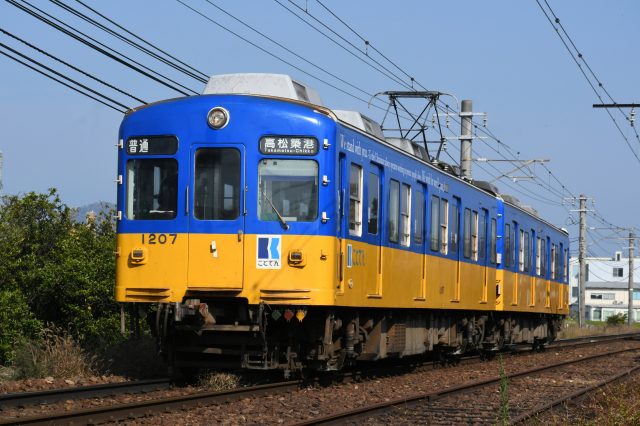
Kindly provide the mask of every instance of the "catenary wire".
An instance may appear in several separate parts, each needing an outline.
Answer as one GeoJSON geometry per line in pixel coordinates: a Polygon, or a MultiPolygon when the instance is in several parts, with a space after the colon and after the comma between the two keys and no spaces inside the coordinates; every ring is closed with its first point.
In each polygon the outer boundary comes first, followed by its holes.
{"type": "Polygon", "coordinates": [[[182,61],[175,56],[171,54],[160,48],[156,45],[139,36],[106,16],[95,9],[90,7],[84,2],[80,0],[74,0],[78,3],[82,5],[86,8],[122,30],[145,44],[150,47],[172,59],[178,63],[190,69],[195,73],[199,74],[202,78],[208,78],[209,76],[205,72],[201,71],[190,65],[182,61]]]}
{"type": "Polygon", "coordinates": [[[207,79],[181,66],[138,43],[97,21],[59,0],[49,0],[50,2],[86,22],[118,39],[172,68],[202,83],[206,83],[207,79]]]}
{"type": "Polygon", "coordinates": [[[35,71],[48,78],[57,82],[62,85],[98,102],[118,112],[123,113],[127,110],[120,109],[115,106],[108,103],[69,84],[25,62],[17,58],[10,54],[0,50],[0,54],[1,54],[16,62],[21,64],[35,71]]]}
{"type": "Polygon", "coordinates": [[[152,70],[129,57],[122,54],[106,46],[87,35],[75,29],[72,29],[82,36],[80,36],[63,27],[63,25],[69,28],[73,28],[24,0],[21,1],[42,14],[37,13],[14,0],[4,0],[44,23],[100,53],[129,68],[185,96],[190,94],[177,87],[181,86],[197,95],[197,92],[182,85],[152,70]],[[167,80],[165,81],[151,73],[160,75],[167,80]],[[86,40],[94,40],[95,44],[86,40]],[[110,53],[109,50],[116,52],[116,54],[110,53]],[[60,25],[50,19],[60,22],[60,25]],[[166,82],[173,82],[176,86],[166,82]],[[44,18],[46,16],[52,19],[44,18]],[[98,46],[99,43],[103,47],[98,46]],[[121,59],[122,57],[128,60],[121,59]],[[139,66],[131,64],[134,63],[139,66]],[[115,56],[120,55],[121,57],[115,56]]]}
{"type": "Polygon", "coordinates": [[[145,105],[147,102],[113,85],[59,58],[13,34],[0,27],[0,32],[1,32],[40,53],[66,66],[103,85],[129,97],[145,105]]]}

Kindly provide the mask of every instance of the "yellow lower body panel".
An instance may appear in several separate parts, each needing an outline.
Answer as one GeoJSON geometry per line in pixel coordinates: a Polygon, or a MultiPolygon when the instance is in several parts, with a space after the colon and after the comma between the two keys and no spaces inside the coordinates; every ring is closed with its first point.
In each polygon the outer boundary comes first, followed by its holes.
{"type": "Polygon", "coordinates": [[[186,297],[196,298],[221,296],[246,298],[251,305],[261,303],[298,306],[311,305],[392,308],[416,308],[513,311],[520,312],[560,314],[568,314],[568,285],[474,264],[438,257],[332,237],[300,235],[260,235],[166,234],[118,234],[116,300],[120,302],[180,302],[186,297]]]}

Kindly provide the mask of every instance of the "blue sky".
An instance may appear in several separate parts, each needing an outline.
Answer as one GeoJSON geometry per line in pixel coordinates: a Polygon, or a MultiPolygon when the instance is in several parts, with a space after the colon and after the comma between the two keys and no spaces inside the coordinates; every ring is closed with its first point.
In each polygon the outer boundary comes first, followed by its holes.
{"type": "MultiPolygon", "coordinates": [[[[488,129],[523,159],[549,158],[548,168],[567,187],[566,196],[585,193],[596,202],[588,207],[618,226],[637,226],[640,203],[638,177],[640,166],[604,110],[594,110],[591,104],[599,102],[535,1],[402,1],[396,2],[323,0],[324,4],[425,87],[454,94],[458,99],[473,99],[475,111],[488,113],[488,129]]],[[[57,187],[68,204],[76,206],[100,200],[115,200],[116,142],[121,115],[0,56],[0,110],[3,133],[0,143],[4,156],[4,193],[21,193],[57,187]]],[[[317,89],[327,107],[358,110],[379,121],[382,113],[292,68],[236,38],[175,1],[116,1],[88,2],[110,18],[205,73],[264,72],[287,73],[317,89]]],[[[613,98],[619,102],[640,102],[638,42],[640,38],[640,2],[633,0],[610,2],[588,0],[547,0],[571,37],[613,98]]],[[[371,93],[403,88],[331,43],[272,0],[211,1],[316,64],[371,93]]],[[[35,20],[4,1],[0,5],[0,27],[150,102],[177,96],[175,92],[137,74],[35,20]]],[[[498,187],[538,209],[542,216],[577,233],[570,216],[577,217],[573,206],[562,205],[562,188],[544,169],[536,165],[535,172],[542,178],[535,182],[498,181],[498,187]],[[552,192],[544,187],[551,182],[552,192]]],[[[183,77],[63,11],[53,3],[40,1],[38,7],[201,92],[203,85],[183,77]]],[[[330,78],[254,34],[203,0],[193,0],[186,3],[276,54],[322,78],[330,78]]],[[[312,0],[295,2],[362,49],[365,44],[312,0]]],[[[606,255],[627,245],[607,238],[609,231],[591,230],[591,253],[606,255]]],[[[505,154],[505,147],[489,140],[479,140],[474,143],[475,157],[498,157],[489,145],[505,154]]],[[[616,117],[629,142],[640,152],[640,143],[620,113],[616,117]]],[[[32,51],[0,34],[1,42],[32,55],[32,51]]],[[[474,165],[474,175],[480,179],[492,179],[479,168],[487,165],[474,165]]],[[[449,153],[457,159],[457,142],[449,142],[449,153]]],[[[508,164],[495,164],[503,173],[514,167],[508,164]]],[[[592,216],[589,226],[605,227],[592,216]]],[[[84,11],[79,3],[65,0],[70,5],[84,11]]]]}

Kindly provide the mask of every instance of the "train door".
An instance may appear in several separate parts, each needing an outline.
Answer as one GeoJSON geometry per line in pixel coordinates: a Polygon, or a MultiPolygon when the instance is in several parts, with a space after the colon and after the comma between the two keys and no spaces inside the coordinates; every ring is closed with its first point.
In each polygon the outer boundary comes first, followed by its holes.
{"type": "Polygon", "coordinates": [[[372,164],[373,168],[368,174],[367,181],[367,232],[369,235],[369,241],[372,246],[371,250],[375,252],[373,257],[367,256],[367,261],[366,292],[368,297],[378,297],[381,295],[382,275],[382,246],[380,214],[381,210],[382,179],[382,174],[380,168],[372,164]]]}
{"type": "Polygon", "coordinates": [[[454,286],[452,298],[452,301],[460,301],[461,274],[460,249],[459,239],[460,237],[460,216],[461,202],[460,198],[454,196],[452,200],[451,210],[450,241],[450,249],[453,256],[453,260],[455,261],[455,269],[454,286]]]}
{"type": "Polygon", "coordinates": [[[504,308],[504,297],[502,297],[505,289],[503,261],[505,249],[505,239],[504,203],[502,199],[497,198],[497,211],[496,218],[491,221],[492,226],[491,231],[492,259],[495,266],[495,302],[497,307],[504,308]]]}
{"type": "Polygon", "coordinates": [[[488,211],[485,209],[481,209],[479,219],[479,252],[478,256],[480,264],[482,268],[482,280],[481,303],[487,303],[488,297],[488,283],[487,254],[487,223],[488,211]]]}
{"type": "Polygon", "coordinates": [[[338,237],[340,254],[338,279],[337,294],[344,294],[345,285],[346,254],[347,256],[346,238],[348,234],[348,219],[346,214],[347,204],[346,198],[348,193],[347,194],[346,184],[348,180],[346,175],[347,171],[346,155],[342,152],[339,157],[338,183],[339,217],[340,219],[338,225],[338,237]]]}
{"type": "Polygon", "coordinates": [[[245,151],[243,145],[229,144],[224,146],[194,145],[191,152],[192,161],[190,183],[187,189],[190,208],[187,212],[189,219],[189,245],[188,288],[195,291],[220,290],[240,290],[243,286],[243,273],[245,238],[245,196],[245,151]]]}

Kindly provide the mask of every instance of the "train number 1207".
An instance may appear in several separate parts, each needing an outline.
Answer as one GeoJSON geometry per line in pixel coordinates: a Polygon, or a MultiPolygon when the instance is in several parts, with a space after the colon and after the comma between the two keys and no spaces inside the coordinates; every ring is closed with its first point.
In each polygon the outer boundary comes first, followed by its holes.
{"type": "Polygon", "coordinates": [[[153,233],[149,234],[142,234],[142,244],[167,244],[167,243],[171,244],[175,244],[177,238],[177,234],[173,233],[169,234],[158,234],[153,233]]]}

